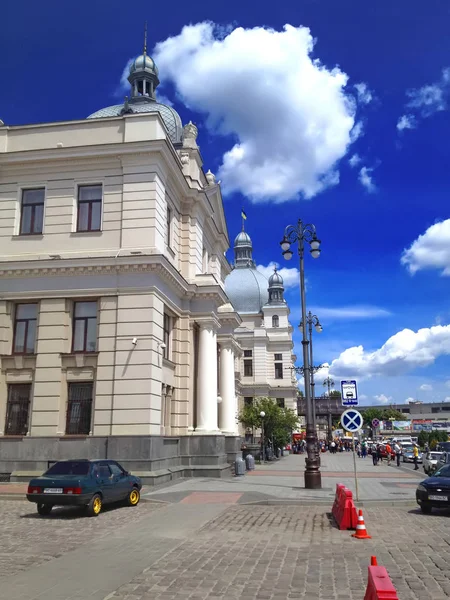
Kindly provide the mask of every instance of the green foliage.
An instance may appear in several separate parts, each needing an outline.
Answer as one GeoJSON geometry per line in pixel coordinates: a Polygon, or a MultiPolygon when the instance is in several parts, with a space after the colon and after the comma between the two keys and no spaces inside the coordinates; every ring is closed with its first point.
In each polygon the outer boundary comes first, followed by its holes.
{"type": "Polygon", "coordinates": [[[407,420],[404,414],[397,410],[391,407],[385,408],[373,406],[364,410],[363,415],[366,426],[371,427],[373,419],[377,419],[380,421],[400,421],[407,420]]]}
{"type": "Polygon", "coordinates": [[[383,409],[382,414],[382,420],[397,421],[401,421],[408,420],[405,416],[405,414],[391,407],[383,409]]]}
{"type": "Polygon", "coordinates": [[[297,415],[293,410],[279,407],[274,399],[265,397],[255,398],[255,400],[252,405],[244,406],[241,412],[238,416],[238,420],[246,427],[253,428],[260,428],[264,420],[264,438],[273,442],[274,447],[281,447],[289,443],[291,436],[293,430],[297,429],[299,420],[297,415]],[[263,420],[260,414],[262,411],[266,414],[263,420]]]}
{"type": "Polygon", "coordinates": [[[434,450],[436,447],[438,442],[448,441],[448,435],[446,431],[430,431],[432,432],[421,431],[418,436],[418,442],[421,447],[424,447],[427,442],[431,450],[434,450]]]}
{"type": "Polygon", "coordinates": [[[341,392],[337,390],[331,390],[330,394],[330,398],[331,397],[341,398],[341,392]]]}

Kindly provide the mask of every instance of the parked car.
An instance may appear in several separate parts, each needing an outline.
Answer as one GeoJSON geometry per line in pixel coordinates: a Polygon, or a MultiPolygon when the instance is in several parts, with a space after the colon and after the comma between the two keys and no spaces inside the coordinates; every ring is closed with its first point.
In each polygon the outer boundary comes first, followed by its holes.
{"type": "Polygon", "coordinates": [[[423,469],[426,474],[430,475],[436,470],[438,461],[441,457],[443,453],[434,451],[428,451],[423,458],[423,469]]]}
{"type": "Polygon", "coordinates": [[[441,468],[447,464],[450,464],[450,452],[446,451],[442,451],[437,461],[436,466],[436,470],[440,469],[441,468]]]}
{"type": "Polygon", "coordinates": [[[436,449],[438,451],[445,452],[443,451],[450,452],[450,441],[446,441],[448,442],[438,442],[436,449]]]}
{"type": "Polygon", "coordinates": [[[123,469],[120,464],[112,460],[85,460],[73,460],[59,461],[54,464],[41,476],[30,481],[27,493],[27,499],[37,504],[37,511],[41,516],[49,515],[54,506],[85,506],[88,516],[98,516],[104,504],[125,501],[131,506],[135,506],[140,502],[141,479],[132,475],[123,469]]]}
{"type": "MultiPolygon", "coordinates": [[[[381,445],[381,454],[382,458],[387,458],[387,454],[386,445],[382,444],[384,445],[381,445]]],[[[394,452],[392,445],[391,447],[391,459],[393,460],[395,457],[396,456],[395,451],[394,452]]]]}
{"type": "Polygon", "coordinates": [[[450,508],[450,463],[437,470],[433,475],[420,483],[416,491],[416,500],[424,514],[430,514],[433,507],[446,508],[450,508]]]}
{"type": "MultiPolygon", "coordinates": [[[[403,443],[401,444],[403,461],[404,463],[409,462],[414,462],[414,451],[413,453],[414,446],[411,444],[407,444],[403,443]]],[[[419,449],[418,459],[418,463],[422,463],[423,457],[423,456],[419,449]]]]}

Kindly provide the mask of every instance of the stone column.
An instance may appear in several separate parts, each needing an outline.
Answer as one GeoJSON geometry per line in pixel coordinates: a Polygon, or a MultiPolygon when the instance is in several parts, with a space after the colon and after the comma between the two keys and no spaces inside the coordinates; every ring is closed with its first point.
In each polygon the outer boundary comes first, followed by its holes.
{"type": "Polygon", "coordinates": [[[220,358],[220,393],[222,400],[221,404],[219,405],[220,415],[219,425],[222,432],[228,435],[237,435],[236,411],[237,413],[235,386],[234,359],[234,350],[232,342],[220,342],[221,351],[220,358]]]}
{"type": "Polygon", "coordinates": [[[217,348],[216,327],[215,323],[211,322],[200,322],[197,374],[197,424],[196,431],[200,433],[218,433],[218,415],[217,392],[217,348]]]}

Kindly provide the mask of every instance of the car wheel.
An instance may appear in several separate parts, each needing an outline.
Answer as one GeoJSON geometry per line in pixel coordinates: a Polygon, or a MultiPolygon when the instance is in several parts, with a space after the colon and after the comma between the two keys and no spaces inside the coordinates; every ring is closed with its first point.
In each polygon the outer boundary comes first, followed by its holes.
{"type": "Polygon", "coordinates": [[[37,504],[37,511],[40,516],[46,516],[50,514],[53,507],[52,505],[44,504],[37,504]]]}
{"type": "Polygon", "coordinates": [[[127,502],[129,506],[135,506],[139,503],[140,499],[140,493],[138,489],[137,488],[133,488],[129,493],[128,495],[127,502]]]}
{"type": "Polygon", "coordinates": [[[87,515],[90,517],[94,517],[98,516],[101,511],[102,507],[102,499],[100,495],[101,494],[94,494],[94,495],[91,499],[87,507],[87,515]]]}
{"type": "Polygon", "coordinates": [[[432,512],[432,508],[431,506],[426,504],[422,504],[420,507],[423,514],[431,514],[432,512]]]}

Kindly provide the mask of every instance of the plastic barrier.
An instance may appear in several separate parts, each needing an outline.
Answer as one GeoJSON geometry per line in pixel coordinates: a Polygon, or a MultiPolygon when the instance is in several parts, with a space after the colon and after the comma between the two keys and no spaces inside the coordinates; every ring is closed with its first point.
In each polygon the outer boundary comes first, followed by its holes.
{"type": "Polygon", "coordinates": [[[385,568],[377,565],[376,557],[371,557],[371,566],[368,567],[368,583],[365,595],[363,600],[399,600],[397,593],[393,585],[385,568]]]}
{"type": "Polygon", "coordinates": [[[358,517],[355,505],[354,505],[352,492],[342,484],[336,484],[336,494],[332,510],[332,514],[340,530],[356,529],[358,521],[358,517]]]}

